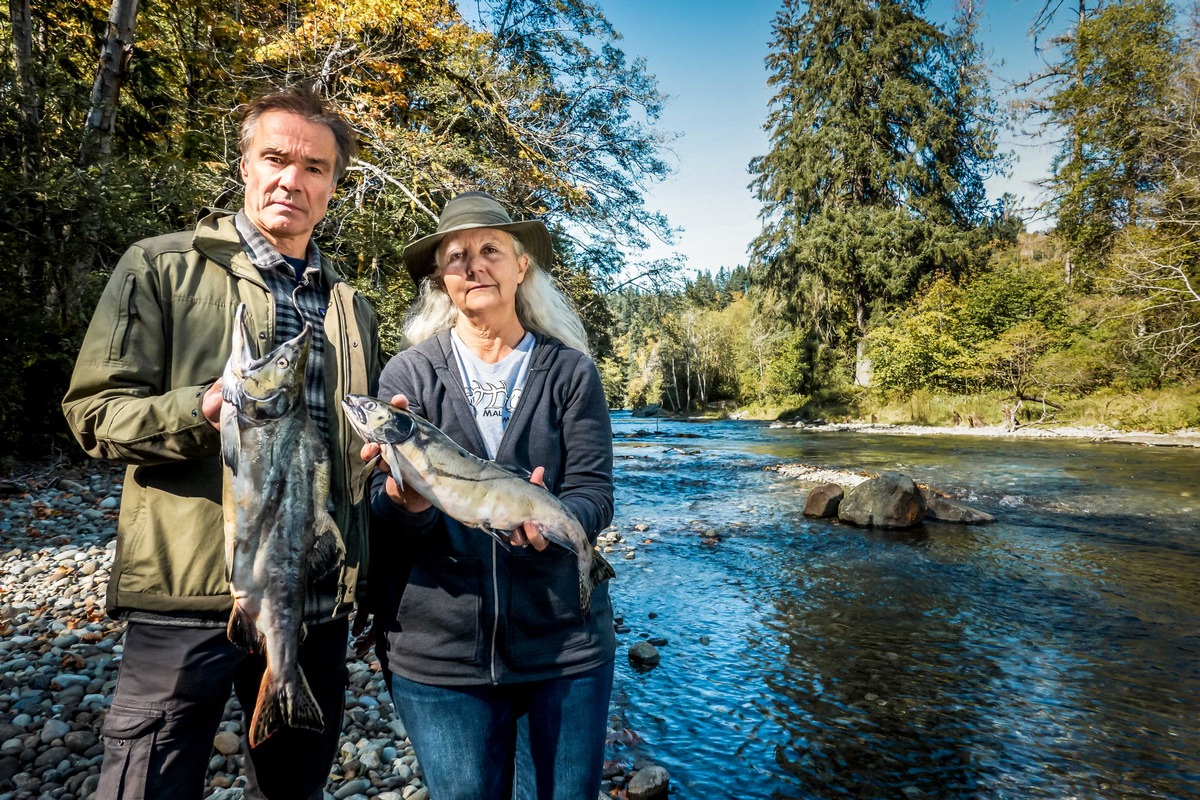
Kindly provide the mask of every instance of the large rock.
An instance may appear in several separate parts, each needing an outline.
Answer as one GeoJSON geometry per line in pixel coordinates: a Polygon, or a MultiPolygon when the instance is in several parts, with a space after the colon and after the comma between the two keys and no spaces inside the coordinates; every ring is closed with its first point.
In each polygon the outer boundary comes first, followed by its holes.
{"type": "Polygon", "coordinates": [[[841,485],[829,483],[814,488],[809,494],[803,510],[805,516],[821,518],[837,517],[839,507],[845,495],[841,485]]]}
{"type": "Polygon", "coordinates": [[[650,800],[666,796],[669,789],[669,775],[666,769],[660,766],[652,765],[639,770],[631,778],[626,788],[628,800],[650,800]]]}
{"type": "Polygon", "coordinates": [[[644,672],[654,669],[660,662],[660,656],[656,648],[648,642],[643,641],[635,644],[629,648],[628,657],[631,666],[638,672],[644,672]]]}
{"type": "Polygon", "coordinates": [[[951,523],[971,525],[995,522],[994,516],[960,502],[934,494],[926,489],[921,489],[926,505],[926,518],[951,523]]]}
{"type": "Polygon", "coordinates": [[[654,417],[659,416],[662,412],[662,408],[661,404],[647,404],[647,405],[636,408],[631,411],[631,416],[636,417],[654,417]]]}
{"type": "Polygon", "coordinates": [[[852,488],[839,506],[838,517],[843,521],[863,527],[875,527],[901,529],[915,526],[921,522],[926,512],[925,498],[912,480],[906,476],[895,473],[883,473],[852,488]]]}

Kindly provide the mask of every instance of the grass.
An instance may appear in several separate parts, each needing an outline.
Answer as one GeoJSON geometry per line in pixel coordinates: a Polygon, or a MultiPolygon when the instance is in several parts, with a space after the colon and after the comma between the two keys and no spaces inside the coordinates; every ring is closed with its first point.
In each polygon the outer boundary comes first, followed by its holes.
{"type": "MultiPolygon", "coordinates": [[[[1125,391],[1107,389],[1079,398],[1053,398],[1062,408],[1057,410],[1047,406],[1045,424],[1055,426],[1106,426],[1115,430],[1167,432],[1200,427],[1200,384],[1159,390],[1125,391]]],[[[943,395],[919,390],[906,397],[884,399],[866,392],[859,399],[859,418],[894,424],[953,425],[956,413],[964,424],[974,414],[987,425],[1002,425],[1004,406],[1011,404],[1010,396],[999,392],[970,395],[943,395]]],[[[1043,408],[1039,403],[1025,401],[1018,419],[1024,425],[1043,418],[1043,408]]]]}

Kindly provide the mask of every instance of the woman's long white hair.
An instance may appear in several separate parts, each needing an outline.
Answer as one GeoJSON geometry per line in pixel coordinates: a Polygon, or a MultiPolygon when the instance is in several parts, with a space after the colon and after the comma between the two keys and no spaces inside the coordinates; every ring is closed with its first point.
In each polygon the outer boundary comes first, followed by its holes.
{"type": "MultiPolygon", "coordinates": [[[[550,276],[525,249],[518,238],[509,234],[513,240],[516,257],[527,256],[530,262],[524,278],[517,288],[515,298],[517,316],[525,329],[557,339],[567,346],[590,356],[585,328],[579,315],[568,298],[559,290],[550,276]]],[[[433,275],[421,280],[418,297],[407,317],[403,327],[403,335],[407,346],[412,346],[454,326],[459,311],[433,275]]]]}

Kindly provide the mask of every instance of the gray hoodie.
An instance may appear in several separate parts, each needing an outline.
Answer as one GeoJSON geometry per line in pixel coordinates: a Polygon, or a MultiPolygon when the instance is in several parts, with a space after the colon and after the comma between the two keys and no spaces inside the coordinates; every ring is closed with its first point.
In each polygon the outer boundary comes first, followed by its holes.
{"type": "MultiPolygon", "coordinates": [[[[371,586],[382,661],[394,672],[411,680],[438,685],[465,685],[539,680],[584,672],[613,658],[615,647],[608,583],[596,587],[589,616],[582,615],[578,597],[578,573],[574,554],[552,545],[540,553],[530,548],[506,548],[481,531],[468,529],[434,509],[413,515],[391,502],[384,491],[384,476],[377,475],[372,488],[371,586]]],[[[523,393],[505,431],[495,461],[511,470],[529,472],[542,465],[545,485],[574,513],[592,542],[613,516],[612,431],[602,385],[594,364],[586,355],[539,335],[523,393]]],[[[487,457],[451,348],[448,330],[390,359],[380,379],[380,398],[406,394],[412,411],[428,419],[474,455],[487,457]]]]}

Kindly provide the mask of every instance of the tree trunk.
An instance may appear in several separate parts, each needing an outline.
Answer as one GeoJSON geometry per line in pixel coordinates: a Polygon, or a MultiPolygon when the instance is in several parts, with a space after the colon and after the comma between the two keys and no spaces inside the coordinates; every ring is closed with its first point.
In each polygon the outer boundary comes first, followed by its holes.
{"type": "Polygon", "coordinates": [[[11,23],[14,64],[15,70],[21,165],[22,176],[28,186],[36,178],[40,159],[40,112],[33,54],[33,30],[30,0],[9,0],[9,12],[11,23]]]}
{"type": "Polygon", "coordinates": [[[113,0],[109,17],[107,37],[101,51],[91,98],[91,106],[86,122],[80,160],[84,167],[105,161],[110,157],[120,90],[132,55],[138,5],[138,0],[113,0]]]}

